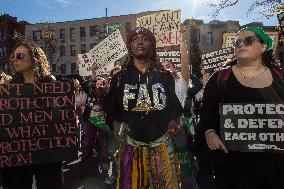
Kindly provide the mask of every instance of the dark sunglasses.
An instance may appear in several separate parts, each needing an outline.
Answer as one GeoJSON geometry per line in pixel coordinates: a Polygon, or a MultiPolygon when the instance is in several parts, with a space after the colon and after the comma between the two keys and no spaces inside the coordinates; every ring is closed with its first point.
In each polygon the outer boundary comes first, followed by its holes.
{"type": "Polygon", "coordinates": [[[247,36],[249,37],[245,37],[244,39],[237,39],[233,41],[233,47],[235,48],[239,48],[239,47],[241,44],[242,43],[246,46],[252,46],[255,42],[259,42],[258,38],[255,36],[247,36]]]}
{"type": "Polygon", "coordinates": [[[13,59],[14,59],[14,58],[18,60],[22,60],[26,55],[27,57],[27,54],[21,53],[14,53],[16,54],[11,54],[11,57],[9,58],[13,59]]]}

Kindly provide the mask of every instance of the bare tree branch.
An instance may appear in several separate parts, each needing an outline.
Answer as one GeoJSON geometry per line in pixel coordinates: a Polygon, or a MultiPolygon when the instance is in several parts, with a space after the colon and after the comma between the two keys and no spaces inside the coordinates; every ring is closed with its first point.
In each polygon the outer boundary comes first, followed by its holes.
{"type": "Polygon", "coordinates": [[[214,19],[220,14],[221,10],[222,10],[227,7],[230,7],[235,5],[240,1],[238,0],[222,0],[221,2],[217,4],[207,3],[208,6],[215,7],[216,9],[212,14],[213,19],[214,19]]]}
{"type": "MultiPolygon", "coordinates": [[[[281,0],[255,0],[249,7],[247,11],[247,16],[254,13],[259,13],[267,18],[274,16],[279,13],[284,11],[284,3],[281,2],[281,0]]],[[[218,15],[219,15],[221,11],[228,7],[231,7],[239,3],[239,0],[222,0],[220,3],[216,4],[214,4],[207,2],[206,6],[214,7],[215,9],[213,13],[211,15],[214,20],[218,15]]]]}

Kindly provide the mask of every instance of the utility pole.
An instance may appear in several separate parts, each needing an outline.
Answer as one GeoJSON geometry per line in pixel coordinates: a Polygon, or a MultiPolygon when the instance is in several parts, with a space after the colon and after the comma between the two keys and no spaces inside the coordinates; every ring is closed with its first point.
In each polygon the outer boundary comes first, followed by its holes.
{"type": "Polygon", "coordinates": [[[109,31],[108,22],[108,9],[107,8],[105,9],[106,13],[106,24],[107,36],[109,35],[109,31]]]}

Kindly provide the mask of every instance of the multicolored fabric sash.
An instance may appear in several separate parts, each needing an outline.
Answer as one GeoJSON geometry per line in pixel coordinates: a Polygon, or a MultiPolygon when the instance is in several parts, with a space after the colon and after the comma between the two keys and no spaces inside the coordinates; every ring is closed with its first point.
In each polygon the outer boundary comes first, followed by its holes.
{"type": "Polygon", "coordinates": [[[147,189],[151,188],[156,189],[178,189],[181,187],[180,182],[180,171],[178,157],[174,153],[174,147],[172,141],[168,135],[165,135],[155,141],[150,143],[145,143],[137,141],[128,137],[127,144],[122,151],[120,157],[118,173],[117,185],[117,189],[147,189]]]}

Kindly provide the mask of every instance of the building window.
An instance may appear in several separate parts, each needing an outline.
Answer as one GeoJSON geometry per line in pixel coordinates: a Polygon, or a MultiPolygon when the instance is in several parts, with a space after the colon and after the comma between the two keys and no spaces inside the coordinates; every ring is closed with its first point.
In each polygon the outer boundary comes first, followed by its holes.
{"type": "Polygon", "coordinates": [[[77,70],[76,69],[76,63],[71,63],[71,72],[72,74],[76,74],[77,70]]]}
{"type": "Polygon", "coordinates": [[[81,44],[81,54],[82,54],[86,53],[87,49],[86,51],[86,44],[81,44]]]}
{"type": "Polygon", "coordinates": [[[65,29],[60,29],[60,39],[65,39],[65,29]]]}
{"type": "Polygon", "coordinates": [[[70,38],[71,40],[75,40],[75,28],[70,28],[70,38]]]}
{"type": "Polygon", "coordinates": [[[107,26],[108,25],[104,24],[100,26],[100,33],[99,38],[101,39],[105,39],[103,38],[107,37],[107,26]]]}
{"type": "Polygon", "coordinates": [[[47,53],[47,55],[48,59],[52,62],[53,61],[53,57],[56,53],[56,48],[53,46],[51,46],[46,49],[47,53]]]}
{"type": "Polygon", "coordinates": [[[80,37],[86,37],[86,34],[85,27],[80,27],[80,37]]]}
{"type": "Polygon", "coordinates": [[[60,46],[60,56],[65,56],[66,55],[65,46],[60,46]]]}
{"type": "Polygon", "coordinates": [[[213,36],[212,32],[208,32],[207,35],[207,43],[205,44],[209,45],[213,45],[213,36]]]}
{"type": "Polygon", "coordinates": [[[70,45],[70,48],[71,56],[76,56],[76,52],[75,45],[70,45]]]}
{"type": "Polygon", "coordinates": [[[5,41],[7,37],[6,34],[6,32],[2,31],[0,31],[0,41],[5,41]]]}
{"type": "Polygon", "coordinates": [[[126,22],[125,25],[126,33],[128,36],[128,34],[131,30],[131,22],[126,22]]]}
{"type": "Polygon", "coordinates": [[[37,30],[39,31],[33,31],[33,41],[37,42],[40,41],[41,37],[41,30],[37,30]]]}
{"type": "Polygon", "coordinates": [[[56,35],[56,31],[54,30],[52,30],[52,39],[54,40],[56,35]]]}
{"type": "Polygon", "coordinates": [[[66,64],[61,64],[61,74],[66,74],[66,64]]]}
{"type": "Polygon", "coordinates": [[[196,39],[199,43],[200,41],[200,29],[196,29],[196,39]]]}
{"type": "Polygon", "coordinates": [[[90,37],[97,36],[99,36],[99,32],[100,34],[99,30],[99,26],[97,25],[93,25],[95,26],[90,26],[90,37]]]}
{"type": "Polygon", "coordinates": [[[3,58],[7,56],[7,48],[6,47],[2,47],[1,49],[0,47],[0,58],[3,58]]]}

